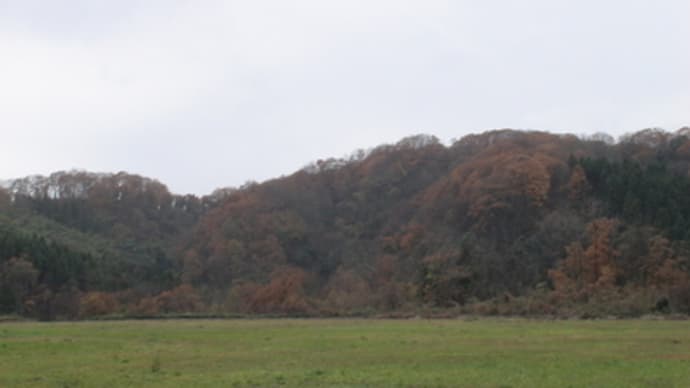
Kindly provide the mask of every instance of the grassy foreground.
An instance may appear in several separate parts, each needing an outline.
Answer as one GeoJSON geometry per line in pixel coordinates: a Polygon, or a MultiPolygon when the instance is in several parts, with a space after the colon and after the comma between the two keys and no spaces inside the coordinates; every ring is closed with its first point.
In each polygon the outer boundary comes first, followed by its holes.
{"type": "Polygon", "coordinates": [[[103,387],[278,386],[349,387],[372,386],[470,386],[503,387],[632,386],[690,387],[690,321],[628,321],[416,320],[400,321],[374,320],[177,320],[56,323],[0,323],[0,387],[103,387]]]}

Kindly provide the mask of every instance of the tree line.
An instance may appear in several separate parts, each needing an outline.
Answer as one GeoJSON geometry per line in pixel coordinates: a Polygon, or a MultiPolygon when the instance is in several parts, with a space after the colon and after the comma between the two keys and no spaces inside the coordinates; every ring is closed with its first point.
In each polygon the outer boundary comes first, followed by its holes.
{"type": "Polygon", "coordinates": [[[321,160],[291,175],[234,189],[222,189],[207,197],[175,196],[157,181],[122,173],[96,177],[88,174],[65,173],[47,180],[58,189],[6,193],[0,200],[0,236],[22,236],[18,244],[27,248],[2,251],[3,270],[19,281],[2,280],[3,311],[37,316],[38,295],[48,295],[45,300],[71,300],[71,309],[53,307],[44,317],[83,317],[107,314],[151,315],[177,313],[325,315],[363,315],[413,312],[585,316],[637,316],[650,313],[690,313],[689,268],[690,232],[690,142],[687,128],[672,133],[654,129],[627,135],[617,142],[602,134],[587,138],[534,131],[501,130],[466,136],[447,147],[432,136],[419,135],[340,159],[321,160]],[[80,190],[68,189],[78,181],[80,190]]]}

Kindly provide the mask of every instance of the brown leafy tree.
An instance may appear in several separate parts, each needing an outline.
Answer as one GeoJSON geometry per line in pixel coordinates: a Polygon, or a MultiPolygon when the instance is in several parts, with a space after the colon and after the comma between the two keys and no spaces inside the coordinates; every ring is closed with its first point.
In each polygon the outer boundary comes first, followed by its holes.
{"type": "Polygon", "coordinates": [[[112,314],[116,312],[119,308],[119,304],[115,297],[111,294],[103,292],[89,292],[80,297],[80,317],[91,317],[112,314]]]}
{"type": "Polygon", "coordinates": [[[586,298],[600,291],[610,289],[615,286],[618,271],[615,262],[618,252],[613,248],[611,238],[618,224],[618,220],[602,218],[588,224],[587,231],[590,241],[589,245],[585,250],[579,242],[572,243],[566,249],[566,256],[555,269],[549,270],[548,274],[554,286],[556,293],[565,297],[572,296],[586,298]]]}
{"type": "Polygon", "coordinates": [[[649,251],[644,259],[642,271],[643,271],[645,285],[660,289],[668,289],[685,286],[689,280],[688,272],[682,267],[686,259],[677,257],[668,239],[658,235],[653,237],[649,241],[649,251]]]}
{"type": "Polygon", "coordinates": [[[257,289],[251,298],[250,307],[254,312],[261,313],[285,313],[290,314],[301,313],[305,313],[311,310],[305,294],[305,286],[308,276],[306,272],[298,268],[291,267],[287,267],[274,272],[269,283],[257,289]]]}

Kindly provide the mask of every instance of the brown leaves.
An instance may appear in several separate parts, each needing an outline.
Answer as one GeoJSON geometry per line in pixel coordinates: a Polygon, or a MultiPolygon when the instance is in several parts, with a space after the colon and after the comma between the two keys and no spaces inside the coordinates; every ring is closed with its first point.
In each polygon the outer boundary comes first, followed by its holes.
{"type": "Polygon", "coordinates": [[[116,313],[119,308],[119,304],[112,294],[101,292],[88,292],[80,297],[80,302],[79,315],[82,317],[92,317],[116,313]]]}
{"type": "Polygon", "coordinates": [[[449,202],[443,198],[449,196],[468,205],[468,214],[476,220],[479,226],[491,224],[505,211],[518,212],[527,205],[537,209],[545,206],[553,189],[552,184],[555,175],[566,168],[565,159],[561,157],[565,150],[543,142],[556,140],[550,135],[545,138],[537,133],[523,133],[499,131],[473,139],[462,139],[465,144],[470,141],[485,141],[484,149],[469,159],[460,164],[449,174],[430,186],[420,198],[426,203],[449,202]]]}
{"type": "Polygon", "coordinates": [[[133,308],[133,312],[140,314],[151,315],[155,315],[169,313],[191,313],[200,311],[203,307],[201,296],[198,291],[188,284],[183,284],[173,289],[162,292],[158,295],[141,299],[137,305],[133,308]]]}
{"type": "Polygon", "coordinates": [[[566,257],[560,262],[556,268],[548,271],[548,275],[554,286],[555,292],[563,296],[572,295],[587,296],[611,288],[615,285],[618,273],[615,260],[619,253],[612,247],[611,237],[618,225],[618,220],[603,218],[592,221],[586,229],[590,239],[589,245],[585,250],[579,242],[575,242],[566,247],[566,257]]]}
{"type": "Polygon", "coordinates": [[[657,288],[665,289],[687,285],[690,280],[688,273],[682,268],[682,264],[685,260],[676,256],[670,244],[669,240],[661,236],[654,236],[649,241],[649,252],[643,263],[643,269],[646,285],[657,288]]]}
{"type": "Polygon", "coordinates": [[[298,268],[292,267],[287,267],[273,273],[271,280],[268,284],[257,288],[251,297],[250,295],[249,306],[252,312],[259,313],[286,313],[291,314],[308,312],[310,308],[305,296],[305,284],[308,276],[306,272],[298,268]]]}

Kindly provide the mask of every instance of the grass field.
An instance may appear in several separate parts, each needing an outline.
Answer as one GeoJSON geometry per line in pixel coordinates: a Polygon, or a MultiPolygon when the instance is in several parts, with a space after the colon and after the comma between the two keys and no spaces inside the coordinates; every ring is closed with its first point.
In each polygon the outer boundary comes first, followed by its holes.
{"type": "Polygon", "coordinates": [[[60,323],[0,323],[0,387],[102,387],[281,386],[318,387],[415,386],[419,387],[464,386],[474,387],[595,386],[619,386],[690,387],[690,321],[625,321],[422,320],[177,320],[173,321],[127,321],[60,323]]]}

